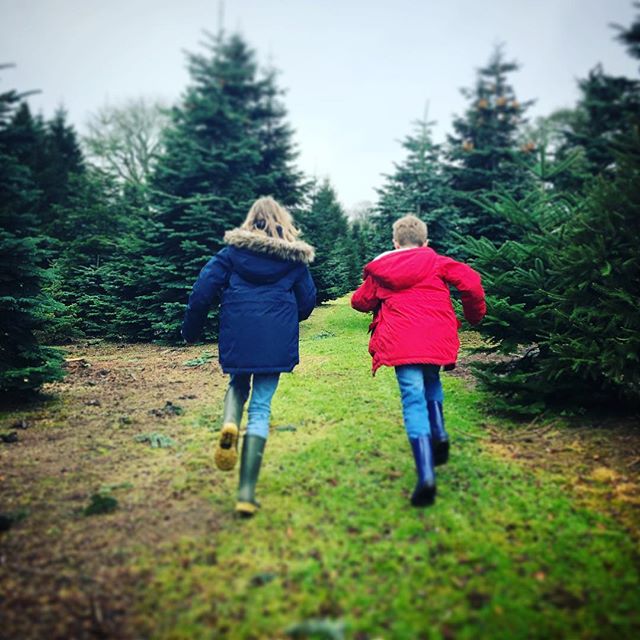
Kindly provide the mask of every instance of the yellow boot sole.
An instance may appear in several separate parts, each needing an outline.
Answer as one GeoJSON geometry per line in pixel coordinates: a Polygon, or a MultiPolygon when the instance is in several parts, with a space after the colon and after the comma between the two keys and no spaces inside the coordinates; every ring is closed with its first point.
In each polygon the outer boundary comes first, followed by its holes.
{"type": "Polygon", "coordinates": [[[257,513],[259,509],[258,505],[251,502],[238,501],[236,504],[235,511],[237,514],[243,517],[251,517],[257,513]]]}
{"type": "Polygon", "coordinates": [[[225,423],[221,430],[217,448],[214,455],[214,460],[217,467],[223,471],[230,471],[235,467],[238,457],[237,447],[239,432],[238,426],[232,423],[225,423]]]}

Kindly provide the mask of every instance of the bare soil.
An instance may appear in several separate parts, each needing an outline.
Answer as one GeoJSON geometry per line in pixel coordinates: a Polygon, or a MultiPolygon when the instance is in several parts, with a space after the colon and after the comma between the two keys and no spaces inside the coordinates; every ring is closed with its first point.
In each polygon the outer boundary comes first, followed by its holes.
{"type": "Polygon", "coordinates": [[[212,435],[207,429],[186,427],[181,417],[218,407],[226,386],[216,358],[192,368],[183,364],[206,352],[215,357],[213,348],[191,347],[172,349],[150,345],[93,344],[68,348],[67,378],[44,389],[55,399],[41,402],[27,410],[2,415],[0,430],[10,441],[0,445],[0,512],[15,518],[8,532],[0,532],[0,638],[52,638],[134,637],[133,622],[128,615],[130,598],[145,576],[134,574],[127,568],[136,549],[179,538],[182,533],[206,529],[213,534],[221,524],[220,517],[198,494],[175,487],[175,475],[185,474],[179,458],[167,449],[154,449],[134,438],[149,432],[166,435],[181,443],[201,444],[204,458],[199,474],[203,483],[216,483],[208,461],[212,435]],[[93,494],[103,490],[118,500],[118,507],[112,514],[87,517],[83,512],[93,494]]]}

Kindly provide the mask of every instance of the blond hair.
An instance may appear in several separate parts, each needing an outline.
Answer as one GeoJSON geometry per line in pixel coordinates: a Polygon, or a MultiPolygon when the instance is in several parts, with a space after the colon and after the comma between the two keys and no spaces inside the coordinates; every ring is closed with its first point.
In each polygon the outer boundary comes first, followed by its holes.
{"type": "Polygon", "coordinates": [[[397,244],[402,247],[411,246],[423,246],[427,241],[428,236],[426,223],[413,215],[407,215],[393,222],[393,238],[397,244]]]}
{"type": "Polygon", "coordinates": [[[255,201],[251,207],[245,220],[240,228],[250,232],[259,234],[273,238],[279,238],[289,242],[295,241],[300,232],[294,225],[291,214],[272,197],[269,196],[265,197],[261,197],[255,201]]]}

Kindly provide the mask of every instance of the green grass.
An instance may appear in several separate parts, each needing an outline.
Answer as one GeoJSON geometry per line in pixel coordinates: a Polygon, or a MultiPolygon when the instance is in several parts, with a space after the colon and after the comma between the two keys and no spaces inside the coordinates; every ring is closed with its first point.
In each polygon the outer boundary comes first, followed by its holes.
{"type": "MultiPolygon", "coordinates": [[[[296,425],[296,431],[272,429],[257,493],[263,507],[258,517],[246,522],[233,517],[236,474],[221,475],[204,491],[212,510],[220,513],[219,528],[206,535],[196,535],[140,555],[140,568],[149,574],[141,595],[140,619],[153,638],[285,638],[288,627],[312,618],[345,622],[345,638],[367,639],[468,638],[631,638],[640,633],[640,591],[637,548],[621,527],[603,515],[578,507],[550,476],[521,469],[483,450],[482,396],[459,380],[444,374],[446,420],[453,442],[451,462],[438,474],[438,500],[435,507],[418,511],[407,503],[415,479],[412,457],[403,429],[397,385],[392,371],[383,369],[372,379],[367,351],[367,318],[350,310],[344,300],[316,311],[304,326],[301,344],[302,362],[293,375],[283,375],[273,406],[272,425],[296,425]]],[[[340,637],[338,624],[333,631],[313,637],[340,637]]],[[[203,451],[186,452],[201,462],[203,451]]]]}

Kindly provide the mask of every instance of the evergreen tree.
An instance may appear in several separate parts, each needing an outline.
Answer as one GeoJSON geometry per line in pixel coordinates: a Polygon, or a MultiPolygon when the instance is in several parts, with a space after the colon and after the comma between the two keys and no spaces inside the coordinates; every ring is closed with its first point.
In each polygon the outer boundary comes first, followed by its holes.
{"type": "Polygon", "coordinates": [[[425,118],[414,123],[414,132],[403,139],[402,146],[406,153],[405,159],[400,163],[396,163],[394,173],[386,177],[385,185],[378,190],[379,200],[374,221],[377,239],[376,245],[377,253],[390,249],[390,235],[393,222],[404,215],[411,214],[418,216],[428,224],[430,241],[437,250],[448,251],[456,244],[452,236],[452,231],[461,231],[456,215],[457,211],[450,206],[451,194],[448,185],[448,179],[443,170],[440,146],[433,143],[431,132],[433,124],[425,118]]]}
{"type": "Polygon", "coordinates": [[[99,170],[90,169],[81,175],[76,176],[70,180],[70,194],[65,206],[53,207],[57,215],[56,234],[67,239],[53,267],[53,281],[51,291],[55,298],[66,306],[66,312],[56,318],[49,330],[49,336],[52,341],[62,341],[66,338],[87,335],[113,338],[120,337],[116,323],[123,296],[117,277],[123,267],[121,253],[124,240],[132,229],[140,213],[128,206],[118,184],[111,178],[99,170]]]}
{"type": "MultiPolygon", "coordinates": [[[[56,216],[53,211],[54,207],[64,205],[67,201],[70,191],[69,182],[74,175],[81,174],[84,169],[84,162],[75,131],[66,121],[66,112],[62,108],[58,110],[51,121],[47,122],[40,116],[33,117],[27,102],[22,102],[12,117],[12,127],[16,135],[15,154],[22,164],[28,167],[38,192],[38,200],[37,209],[39,230],[44,235],[55,236],[51,228],[56,222],[56,216]]],[[[67,238],[57,238],[63,242],[67,238]]]]}
{"type": "MultiPolygon", "coordinates": [[[[613,25],[619,32],[617,39],[626,47],[629,55],[640,60],[640,13],[639,13],[630,27],[626,28],[617,25],[613,25]]],[[[640,11],[640,2],[635,2],[634,7],[640,11]]]]}
{"type": "Polygon", "coordinates": [[[21,395],[39,389],[43,383],[59,379],[64,375],[61,366],[62,357],[57,351],[39,345],[35,334],[43,325],[54,307],[52,299],[41,292],[45,274],[39,265],[41,258],[40,240],[37,236],[37,216],[39,195],[29,167],[23,161],[19,152],[22,142],[30,135],[30,130],[21,128],[16,109],[22,97],[14,91],[0,93],[0,272],[3,276],[0,280],[0,395],[6,400],[11,395],[21,395]]]}
{"type": "Polygon", "coordinates": [[[349,272],[350,249],[348,239],[348,223],[346,215],[338,200],[335,191],[327,179],[313,185],[308,206],[296,215],[307,241],[315,247],[316,258],[309,268],[317,288],[317,299],[318,303],[343,295],[350,289],[349,272]]]}
{"type": "Polygon", "coordinates": [[[475,268],[481,272],[488,295],[488,315],[479,330],[489,339],[490,349],[505,355],[506,359],[486,362],[479,367],[480,378],[497,396],[493,403],[497,409],[523,413],[535,413],[549,406],[571,403],[580,408],[597,401],[623,400],[640,403],[640,369],[637,362],[640,349],[640,324],[635,308],[640,291],[640,263],[637,257],[637,247],[640,240],[640,134],[637,130],[631,140],[617,156],[613,180],[598,179],[584,197],[569,197],[543,187],[553,176],[549,173],[564,170],[571,160],[549,169],[542,160],[535,168],[542,184],[519,201],[507,195],[487,197],[483,203],[496,217],[503,216],[516,231],[519,239],[497,244],[485,239],[468,239],[467,246],[475,268]]]}
{"type": "Polygon", "coordinates": [[[206,260],[221,247],[224,231],[241,223],[252,202],[259,196],[271,195],[287,206],[300,202],[303,192],[302,175],[292,166],[296,155],[292,139],[292,131],[284,120],[285,114],[273,72],[259,73],[254,53],[239,35],[227,37],[221,34],[207,42],[204,54],[189,54],[189,70],[192,82],[181,103],[171,111],[171,124],[166,128],[163,144],[166,153],[159,159],[151,182],[154,216],[145,245],[149,252],[141,261],[138,276],[129,280],[138,295],[128,307],[130,313],[145,318],[144,327],[136,337],[177,339],[185,302],[190,288],[206,260]]]}
{"type": "Polygon", "coordinates": [[[454,217],[458,227],[463,233],[477,238],[485,236],[498,242],[511,236],[506,220],[493,217],[491,211],[479,205],[476,200],[481,195],[495,191],[507,192],[517,197],[525,191],[528,174],[522,162],[534,150],[531,145],[518,146],[517,138],[519,129],[525,122],[524,115],[531,102],[520,103],[507,77],[520,67],[514,62],[505,60],[501,48],[496,48],[487,66],[479,69],[475,88],[461,90],[470,103],[464,116],[455,118],[453,122],[454,133],[448,137],[447,161],[450,185],[454,192],[454,203],[457,213],[454,217]]]}
{"type": "Polygon", "coordinates": [[[600,65],[590,71],[588,77],[579,81],[579,85],[581,96],[576,109],[576,114],[564,132],[565,142],[559,152],[560,159],[576,149],[580,149],[585,156],[586,170],[574,183],[566,185],[577,190],[585,186],[593,175],[612,173],[614,158],[612,143],[615,138],[630,133],[635,116],[640,110],[640,82],[621,76],[612,76],[605,73],[600,65]]]}

